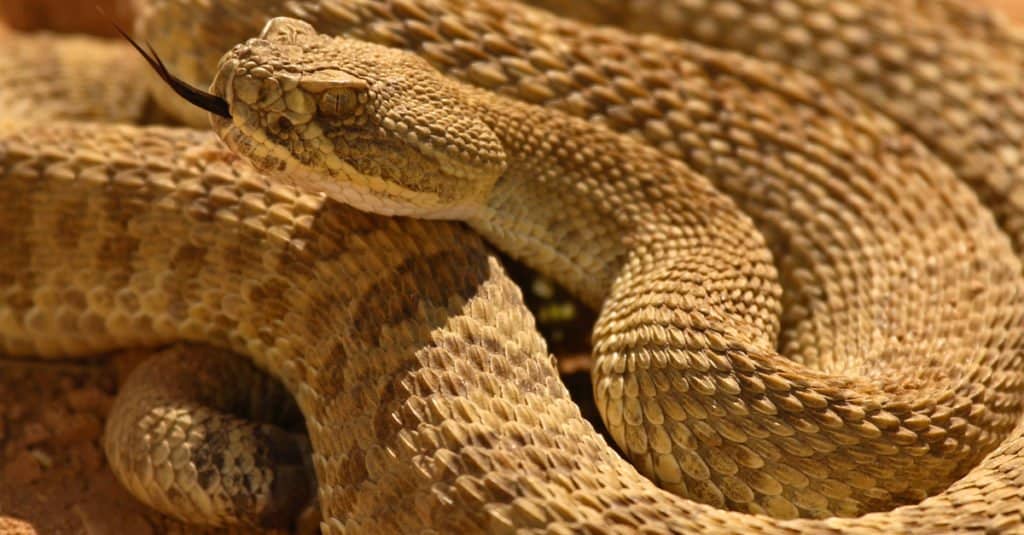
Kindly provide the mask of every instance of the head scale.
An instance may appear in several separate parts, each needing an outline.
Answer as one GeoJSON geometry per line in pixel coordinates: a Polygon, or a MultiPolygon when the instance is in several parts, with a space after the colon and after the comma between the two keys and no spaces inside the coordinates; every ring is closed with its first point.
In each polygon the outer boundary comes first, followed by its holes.
{"type": "Polygon", "coordinates": [[[350,39],[320,35],[308,24],[294,19],[280,18],[270,20],[259,37],[233,48],[222,59],[210,92],[227,101],[231,118],[211,115],[212,124],[229,146],[252,161],[261,171],[292,180],[299,186],[320,191],[365,211],[423,217],[457,217],[483,202],[495,180],[504,172],[505,153],[499,140],[465,97],[465,89],[442,76],[423,60],[409,53],[350,39]]]}

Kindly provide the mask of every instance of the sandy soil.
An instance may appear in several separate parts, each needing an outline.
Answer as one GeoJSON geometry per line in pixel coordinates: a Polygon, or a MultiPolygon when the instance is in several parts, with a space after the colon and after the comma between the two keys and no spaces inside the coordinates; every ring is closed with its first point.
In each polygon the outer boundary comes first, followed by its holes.
{"type": "MultiPolygon", "coordinates": [[[[146,510],[120,488],[105,464],[100,441],[104,420],[118,386],[142,355],[129,353],[86,361],[46,363],[0,359],[0,535],[47,534],[193,533],[197,532],[146,510]]],[[[118,0],[1,0],[0,18],[17,28],[32,29],[44,27],[65,31],[79,29],[110,35],[111,29],[106,18],[91,7],[98,3],[124,26],[131,17],[118,0]]],[[[552,342],[552,351],[565,357],[560,361],[568,386],[590,417],[596,415],[590,396],[585,359],[578,355],[587,348],[577,341],[585,338],[586,321],[549,329],[549,335],[578,343],[552,342]]],[[[1024,0],[986,0],[1024,22],[1024,0]]],[[[527,289],[531,285],[528,274],[512,270],[527,289]]]]}
{"type": "Polygon", "coordinates": [[[145,355],[136,353],[123,354],[84,361],[49,363],[4,360],[0,362],[0,523],[0,534],[12,533],[117,535],[122,534],[191,533],[191,529],[150,511],[128,495],[113,477],[104,460],[100,439],[105,419],[118,385],[145,355]]]}

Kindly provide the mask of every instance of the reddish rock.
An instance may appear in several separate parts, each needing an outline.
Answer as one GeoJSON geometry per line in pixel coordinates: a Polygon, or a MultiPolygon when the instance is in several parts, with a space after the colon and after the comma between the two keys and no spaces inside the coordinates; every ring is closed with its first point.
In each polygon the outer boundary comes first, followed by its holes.
{"type": "Polygon", "coordinates": [[[53,434],[42,424],[38,422],[29,422],[24,425],[23,429],[22,444],[26,446],[29,446],[41,443],[49,439],[53,434]]]}
{"type": "Polygon", "coordinates": [[[96,415],[90,414],[75,413],[66,416],[54,430],[55,438],[59,443],[66,445],[98,440],[102,431],[102,423],[96,415]]]}
{"type": "Polygon", "coordinates": [[[69,406],[76,412],[86,412],[95,414],[99,416],[105,416],[109,410],[114,398],[98,388],[94,387],[86,387],[69,391],[66,395],[69,406]]]}
{"type": "Polygon", "coordinates": [[[3,475],[3,479],[11,485],[26,485],[35,481],[42,477],[43,472],[41,464],[38,459],[27,450],[23,450],[4,467],[3,475]]]}

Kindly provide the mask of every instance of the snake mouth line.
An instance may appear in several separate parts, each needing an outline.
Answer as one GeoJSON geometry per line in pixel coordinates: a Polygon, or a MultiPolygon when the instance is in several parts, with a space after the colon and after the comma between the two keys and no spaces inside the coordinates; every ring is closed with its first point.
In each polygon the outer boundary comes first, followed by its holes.
{"type": "Polygon", "coordinates": [[[147,43],[148,52],[144,49],[123,30],[118,25],[114,24],[115,29],[138,51],[165,83],[180,96],[189,102],[211,113],[224,118],[231,118],[228,102],[224,99],[208,92],[195,87],[170,73],[151,45],[147,43]]]}

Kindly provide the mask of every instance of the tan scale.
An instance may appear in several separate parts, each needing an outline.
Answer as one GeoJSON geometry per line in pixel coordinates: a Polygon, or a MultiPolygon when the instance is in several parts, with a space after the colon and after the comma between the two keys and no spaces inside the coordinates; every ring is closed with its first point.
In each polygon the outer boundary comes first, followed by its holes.
{"type": "MultiPolygon", "coordinates": [[[[817,221],[822,215],[813,210],[802,207],[800,202],[793,203],[794,211],[801,218],[796,221],[817,223],[826,238],[836,240],[840,245],[828,241],[816,242],[812,239],[795,245],[787,243],[787,248],[780,251],[791,254],[793,266],[786,266],[780,261],[780,267],[785,279],[794,278],[798,283],[797,295],[811,295],[805,298],[809,304],[801,311],[787,300],[785,310],[797,309],[800,313],[791,323],[783,319],[782,324],[786,329],[783,340],[789,331],[802,328],[808,332],[787,341],[783,346],[787,356],[798,357],[800,360],[821,365],[827,371],[845,374],[865,373],[875,377],[874,383],[882,382],[882,378],[898,382],[900,372],[920,383],[934,381],[938,391],[949,391],[950,381],[955,381],[957,376],[987,381],[997,392],[1004,387],[1009,393],[1015,390],[1016,381],[1020,380],[1012,373],[1004,378],[991,365],[976,368],[979,371],[973,373],[959,373],[956,367],[948,366],[949,361],[931,360],[930,366],[920,364],[922,360],[902,361],[904,354],[917,352],[926,354],[940,350],[941,353],[948,350],[951,339],[955,348],[957,343],[970,345],[968,339],[959,341],[962,338],[978,337],[979,340],[989,336],[987,329],[978,328],[995,324],[997,331],[1000,329],[1015,331],[1018,323],[1012,320],[1002,324],[998,319],[1000,313],[986,312],[979,319],[963,318],[962,311],[952,312],[966,298],[966,302],[982,302],[984,299],[986,307],[992,300],[986,292],[995,291],[983,282],[988,282],[988,276],[974,275],[974,270],[1003,270],[995,279],[1003,284],[1013,285],[1019,268],[1013,267],[1015,261],[1006,258],[1004,238],[992,238],[997,236],[988,217],[978,217],[981,209],[969,194],[962,193],[966,190],[955,182],[948,171],[910,139],[903,139],[888,121],[864,111],[855,104],[849,104],[841,95],[834,98],[844,106],[830,107],[821,106],[837,116],[830,123],[827,116],[820,131],[834,135],[836,124],[841,132],[845,120],[856,127],[846,126],[851,139],[845,143],[824,143],[823,139],[834,139],[817,134],[814,128],[796,121],[796,125],[786,125],[798,133],[769,127],[751,130],[769,141],[753,141],[763,139],[754,135],[735,134],[736,139],[732,141],[750,148],[751,161],[760,161],[762,158],[755,150],[772,146],[773,141],[789,151],[780,151],[777,162],[771,161],[767,166],[785,177],[786,173],[780,170],[788,167],[805,168],[804,174],[797,174],[791,179],[795,184],[807,177],[817,177],[825,186],[809,186],[797,193],[810,199],[824,199],[831,203],[823,221],[817,221]],[[870,179],[869,186],[886,183],[887,177],[904,178],[903,174],[909,175],[923,192],[932,191],[926,200],[903,198],[909,191],[917,192],[917,187],[904,191],[904,182],[893,182],[883,193],[899,193],[894,201],[867,190],[871,190],[863,183],[856,183],[854,188],[844,189],[839,181],[828,181],[830,173],[841,173],[844,169],[852,169],[841,176],[857,176],[860,172],[869,178],[858,176],[862,180],[870,179]],[[817,360],[800,354],[800,351],[823,340],[831,340],[831,347],[852,348],[851,352],[839,351],[833,358],[817,360]],[[881,206],[890,206],[884,203],[895,203],[895,215],[889,220],[883,219],[880,222],[869,218],[878,214],[864,208],[881,202],[881,206]],[[861,338],[865,332],[873,332],[876,327],[864,332],[865,319],[868,324],[880,322],[883,328],[898,333],[895,339],[889,338],[875,339],[875,334],[864,339],[861,338]],[[970,236],[989,236],[975,240],[989,247],[984,253],[971,247],[958,250],[953,244],[970,236]],[[940,282],[928,283],[929,280],[941,281],[944,273],[964,278],[955,278],[957,282],[967,281],[966,288],[958,285],[954,288],[943,286],[940,282]],[[921,328],[921,322],[950,321],[949,333],[921,328]],[[853,206],[852,214],[868,221],[860,225],[843,219],[850,216],[846,213],[849,207],[839,202],[841,200],[853,206]],[[873,228],[869,222],[887,231],[866,232],[860,227],[863,225],[873,228]],[[828,281],[836,280],[846,281],[849,286],[828,287],[828,281]],[[934,293],[950,292],[951,300],[931,297],[934,293]],[[798,252],[810,250],[812,253],[801,259],[799,254],[790,253],[790,247],[798,252]],[[850,310],[849,302],[865,307],[866,311],[850,310]],[[828,234],[830,232],[849,230],[848,237],[844,239],[841,234],[828,234]],[[951,258],[953,262],[929,260],[934,257],[951,258]],[[945,306],[950,311],[947,316],[936,312],[945,306]],[[857,155],[866,151],[870,156],[858,161],[857,155]],[[914,264],[903,257],[925,261],[923,264],[914,264]],[[910,298],[906,304],[894,308],[894,303],[903,303],[904,298],[910,298]],[[873,310],[889,311],[881,316],[872,313],[873,310]],[[956,258],[963,266],[959,271],[949,265],[958,265],[956,258]],[[816,151],[811,141],[824,144],[816,151]],[[841,360],[860,354],[860,360],[841,360]],[[968,260],[980,257],[985,259],[984,263],[968,260]],[[827,291],[816,289],[816,285],[825,286],[827,291]],[[897,228],[900,232],[892,232],[888,225],[897,228]],[[893,245],[878,245],[877,242],[894,243],[893,245]],[[880,279],[884,286],[874,287],[880,279]],[[834,340],[850,340],[844,343],[836,343],[834,340]],[[830,159],[827,154],[834,152],[837,154],[830,159]],[[959,214],[949,220],[950,213],[959,214]],[[865,251],[874,251],[863,258],[865,251]],[[971,285],[971,278],[980,282],[971,285]],[[829,318],[836,313],[840,319],[829,318]],[[875,164],[874,159],[881,160],[881,164],[875,164]],[[790,356],[789,348],[796,348],[790,356]],[[851,318],[843,321],[844,314],[851,318]],[[895,138],[898,140],[895,144],[890,141],[895,138]],[[908,334],[899,332],[905,328],[908,334]],[[864,118],[872,118],[872,121],[865,121],[864,118]],[[854,159],[854,164],[845,160],[854,159]],[[931,338],[938,335],[941,340],[931,338]],[[902,232],[908,233],[900,238],[902,232]],[[837,113],[835,109],[846,113],[837,113]],[[907,369],[900,369],[905,364],[907,369]]],[[[611,527],[614,524],[633,521],[650,523],[654,527],[673,528],[677,530],[710,529],[717,525],[726,529],[766,528],[770,526],[782,529],[817,528],[837,529],[857,525],[884,530],[909,530],[915,527],[924,531],[951,527],[953,521],[958,528],[1006,527],[1020,521],[1020,504],[1012,499],[1020,493],[1020,475],[1011,469],[1005,475],[993,470],[1005,470],[1005,464],[997,465],[1002,468],[987,468],[991,462],[1006,462],[1019,452],[1017,435],[1009,432],[1015,422],[1018,401],[1012,395],[1003,400],[1003,396],[987,394],[987,390],[979,389],[981,401],[995,401],[993,406],[999,406],[1006,411],[1005,416],[990,416],[985,410],[974,414],[979,403],[968,407],[968,413],[988,419],[987,423],[993,424],[988,430],[969,433],[967,429],[959,429],[965,436],[973,434],[980,444],[991,444],[980,449],[985,450],[997,442],[999,437],[1011,433],[1011,438],[969,475],[944,493],[919,505],[897,510],[891,514],[871,515],[854,521],[832,520],[821,523],[773,523],[766,519],[711,510],[688,502],[680,501],[651,489],[645,483],[632,490],[616,491],[616,485],[603,478],[593,483],[601,489],[611,493],[605,500],[598,500],[598,505],[589,502],[589,506],[601,511],[601,523],[596,525],[611,527]],[[989,492],[1010,497],[995,504],[988,503],[985,498],[989,492]],[[604,509],[615,502],[632,511],[628,515],[604,509]],[[944,508],[956,510],[958,506],[963,514],[935,514],[944,508]],[[662,516],[654,512],[657,511],[671,518],[665,524],[659,524],[662,516]],[[632,498],[615,498],[617,492],[632,498]]],[[[862,423],[866,420],[894,431],[891,439],[897,441],[919,440],[921,436],[935,438],[935,434],[928,435],[933,422],[946,422],[961,416],[954,409],[944,413],[935,407],[906,407],[907,415],[875,413],[861,415],[855,409],[850,411],[845,407],[835,413],[845,422],[851,418],[862,423]],[[928,415],[925,419],[911,413],[925,411],[928,415]]],[[[826,480],[820,490],[810,490],[784,498],[782,500],[768,500],[773,512],[786,516],[786,505],[800,507],[812,512],[816,503],[821,504],[820,496],[835,500],[834,496],[843,496],[844,488],[831,482],[827,476],[820,476],[824,472],[821,465],[793,460],[778,464],[785,467],[772,477],[784,483],[806,489],[808,480],[816,484],[824,477],[826,480]]],[[[751,305],[744,301],[744,292],[740,289],[732,293],[740,296],[717,304],[729,313],[728,315],[746,321],[750,332],[772,341],[779,321],[762,312],[775,311],[777,304],[772,304],[771,290],[767,291],[768,301],[751,305]]],[[[736,484],[737,478],[729,479],[722,476],[722,470],[728,471],[728,457],[711,455],[701,462],[715,470],[711,481],[716,489],[708,489],[708,479],[698,480],[694,487],[705,493],[698,497],[707,501],[709,496],[714,499],[714,490],[726,489],[730,496],[743,494],[742,486],[736,484]]],[[[612,324],[611,332],[618,333],[629,321],[640,321],[638,330],[646,337],[658,330],[646,332],[646,325],[658,325],[666,320],[655,310],[653,315],[644,318],[642,302],[647,292],[642,293],[638,289],[635,298],[623,299],[621,316],[627,319],[612,324]]],[[[565,513],[580,504],[566,497],[561,505],[550,505],[551,502],[521,501],[509,522],[525,522],[527,518],[539,522],[559,515],[551,512],[565,513]]],[[[785,442],[786,447],[776,448],[776,452],[800,455],[801,448],[828,449],[828,444],[813,439],[817,436],[828,436],[830,439],[844,440],[842,434],[812,428],[821,422],[803,421],[793,429],[805,440],[785,442]]],[[[689,431],[699,441],[714,440],[714,436],[724,437],[727,441],[738,441],[748,430],[728,426],[728,418],[715,424],[717,427],[699,425],[701,422],[692,422],[687,428],[694,427],[689,431]]],[[[798,110],[804,114],[785,116],[779,110],[790,111],[792,104],[786,99],[770,94],[764,99],[776,107],[768,106],[758,114],[747,111],[753,117],[774,126],[770,119],[802,118],[810,123],[809,117],[819,118],[813,113],[818,110],[798,110]]],[[[506,155],[514,163],[523,158],[518,154],[529,153],[531,148],[536,150],[538,141],[531,137],[531,133],[496,132],[504,144],[511,138],[514,150],[505,147],[506,155]]],[[[822,404],[822,399],[798,389],[803,396],[772,396],[771,402],[788,410],[813,410],[822,404]]],[[[639,402],[626,400],[622,405],[627,408],[632,403],[640,407],[640,412],[653,414],[655,410],[662,412],[662,419],[666,413],[692,415],[691,409],[707,416],[716,416],[715,410],[709,411],[701,406],[679,402],[678,412],[667,404],[665,408],[655,409],[660,402],[655,402],[655,405],[640,405],[639,402]]],[[[460,170],[466,175],[465,158],[454,157],[443,149],[432,152],[421,145],[412,144],[419,156],[435,157],[446,170],[460,170]]],[[[646,273],[642,268],[652,264],[654,259],[641,257],[631,275],[629,264],[619,277],[629,279],[631,277],[640,281],[640,284],[656,288],[662,279],[653,280],[643,278],[646,273]]],[[[652,377],[645,386],[645,379],[636,380],[633,385],[623,380],[622,387],[612,387],[613,392],[622,392],[628,396],[641,393],[653,386],[656,391],[658,374],[645,374],[652,377]]],[[[728,392],[734,387],[728,382],[706,384],[698,378],[696,382],[687,380],[694,393],[710,392],[713,398],[716,392],[728,392]]],[[[1015,318],[1014,307],[1019,299],[1015,290],[999,293],[994,302],[1004,304],[995,308],[1015,318]]],[[[783,391],[792,385],[767,373],[762,381],[772,392],[783,391]]],[[[732,459],[734,466],[738,462],[745,469],[747,464],[757,464],[749,452],[734,450],[732,459]]],[[[995,343],[1001,351],[1010,351],[1015,339],[1007,339],[1007,334],[992,335],[991,343],[995,343]]],[[[745,483],[741,478],[738,482],[752,488],[767,488],[770,493],[772,486],[768,479],[755,479],[745,483]]],[[[591,278],[576,288],[587,298],[587,290],[579,290],[587,285],[599,286],[607,283],[608,276],[591,278]]],[[[735,94],[736,102],[748,99],[753,103],[750,108],[760,105],[763,93],[758,93],[755,100],[740,90],[735,94]]],[[[608,264],[600,259],[582,263],[585,269],[604,270],[608,264]]],[[[494,76],[494,71],[478,67],[473,72],[484,73],[480,78],[492,83],[500,78],[494,76]]],[[[852,480],[864,485],[871,476],[866,479],[848,464],[845,472],[853,476],[852,480]]],[[[767,216],[752,215],[764,229],[764,220],[786,220],[771,211],[767,216]]],[[[659,291],[670,297],[676,289],[667,276],[661,284],[668,285],[659,291]]],[[[543,85],[527,86],[524,95],[536,96],[543,93],[543,85]]],[[[513,115],[515,119],[552,120],[547,115],[513,115]]],[[[798,223],[779,224],[784,229],[777,233],[788,237],[787,231],[793,234],[798,223]]],[[[613,103],[617,100],[614,93],[595,91],[596,95],[613,103]]],[[[700,464],[684,460],[676,464],[700,472],[700,464]]],[[[523,175],[523,169],[517,169],[513,164],[510,171],[507,165],[505,177],[523,175]]],[[[536,491],[545,495],[544,488],[532,483],[519,492],[536,491]]],[[[714,164],[728,170],[728,166],[737,166],[729,161],[712,159],[714,164]]],[[[712,115],[716,120],[729,115],[735,110],[726,106],[718,115],[712,115]]],[[[767,233],[777,255],[780,254],[779,239],[767,233]]],[[[533,225],[527,231],[544,233],[548,225],[533,225]]],[[[816,378],[819,374],[792,365],[805,374],[804,377],[816,378]]],[[[550,67],[558,61],[540,54],[541,63],[548,63],[550,67]]],[[[705,340],[713,350],[720,342],[712,337],[705,340]]],[[[484,175],[494,175],[494,165],[484,166],[484,175]]],[[[961,356],[957,351],[949,351],[947,359],[959,359],[961,356]]],[[[943,399],[941,394],[931,397],[936,403],[951,402],[943,399]]],[[[907,453],[915,451],[912,444],[901,443],[907,453]]],[[[457,522],[462,516],[446,516],[445,521],[457,522]]],[[[603,460],[594,465],[593,473],[604,473],[598,467],[602,465],[603,460]]],[[[707,169],[700,169],[715,179],[710,171],[715,165],[707,164],[707,169]]],[[[657,448],[658,439],[642,439],[657,448]]],[[[627,441],[635,444],[640,435],[633,434],[627,441]]],[[[468,208],[462,207],[457,212],[475,215],[468,208]]],[[[568,253],[583,257],[589,253],[577,251],[568,253]]],[[[389,198],[405,192],[393,189],[389,198]]],[[[615,308],[606,304],[606,317],[615,308]]],[[[407,529],[415,529],[419,524],[404,524],[407,529]]],[[[626,147],[634,147],[635,143],[616,141],[614,143],[625,143],[626,147]]],[[[908,489],[895,489],[897,500],[903,499],[897,494],[908,489]]],[[[657,167],[657,162],[663,161],[659,156],[651,156],[657,167]]],[[[595,489],[591,495],[601,497],[602,491],[595,489]]],[[[586,191],[601,191],[599,187],[583,188],[586,191]]],[[[624,91],[635,91],[626,81],[624,91]]],[[[846,379],[860,387],[862,382],[854,379],[846,379]]],[[[630,410],[622,409],[625,418],[630,418],[630,410]]],[[[558,253],[546,253],[557,262],[558,253]]],[[[573,137],[564,142],[574,148],[573,137]]],[[[791,203],[787,196],[781,203],[787,206],[791,203]]],[[[598,77],[586,74],[585,79],[596,80],[598,77]]],[[[824,376],[824,380],[836,380],[836,376],[824,376]]],[[[699,359],[695,363],[699,366],[708,366],[699,359]]],[[[705,124],[714,124],[714,119],[705,119],[705,124]]],[[[633,483],[632,476],[626,478],[630,487],[633,483]]],[[[1013,368],[1011,361],[1000,364],[1013,368]]],[[[585,475],[578,476],[584,480],[594,477],[585,475]]],[[[492,130],[503,130],[492,125],[487,125],[492,130]]],[[[320,490],[330,496],[330,488],[320,490]]],[[[781,94],[792,99],[792,92],[781,94]]],[[[738,199],[741,205],[747,207],[742,198],[738,199]]],[[[805,201],[805,206],[819,206],[805,201]]],[[[467,116],[457,115],[458,119],[465,120],[467,116]]],[[[573,282],[562,280],[572,288],[573,282]]],[[[527,415],[520,416],[528,420],[534,419],[527,415]]],[[[401,65],[407,59],[395,60],[401,65]]],[[[503,179],[498,186],[511,181],[503,179]]],[[[585,228],[596,228],[593,222],[585,228]]],[[[327,99],[329,102],[339,102],[338,99],[327,99]]],[[[376,187],[378,182],[370,182],[369,185],[376,187]]],[[[974,462],[965,462],[965,469],[974,462]]],[[[837,466],[829,465],[828,469],[835,470],[837,466]]],[[[679,166],[668,163],[670,169],[679,166]]],[[[892,499],[892,489],[886,490],[892,499]]],[[[434,194],[433,199],[445,198],[434,194]]],[[[363,193],[363,200],[371,203],[363,193]]],[[[863,463],[874,467],[877,463],[863,463]]],[[[774,67],[765,67],[769,73],[774,67]]],[[[657,336],[646,340],[659,340],[657,336]]],[[[804,82],[814,87],[812,81],[804,82]]],[[[492,97],[483,98],[488,103],[492,97]]],[[[499,106],[498,111],[508,111],[499,106]]],[[[956,428],[958,421],[950,424],[956,428]]],[[[582,240],[585,244],[594,240],[582,240]]],[[[599,134],[598,139],[608,134],[599,134]]],[[[829,347],[825,342],[820,347],[829,347]]],[[[644,373],[637,374],[637,377],[643,377],[644,373]]],[[[754,454],[764,457],[759,451],[754,454]]],[[[558,464],[553,465],[556,473],[558,464]]],[[[598,289],[590,291],[599,294],[598,289]]],[[[516,110],[515,104],[509,109],[516,110]]],[[[507,204],[514,205],[513,199],[507,204]]],[[[890,394],[898,397],[898,392],[890,394]]],[[[467,511],[475,506],[467,506],[467,511]]],[[[580,123],[568,123],[579,126],[580,123]]],[[[764,297],[755,297],[755,299],[764,299],[764,297]]]]}

